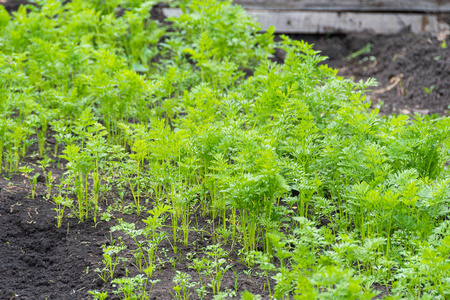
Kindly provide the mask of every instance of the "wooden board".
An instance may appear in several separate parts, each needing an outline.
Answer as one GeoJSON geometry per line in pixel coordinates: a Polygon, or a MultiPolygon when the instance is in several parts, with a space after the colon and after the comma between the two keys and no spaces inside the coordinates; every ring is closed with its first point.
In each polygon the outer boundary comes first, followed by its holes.
{"type": "Polygon", "coordinates": [[[416,12],[439,13],[450,13],[450,0],[234,0],[234,3],[241,5],[247,9],[283,10],[305,10],[328,11],[347,11],[354,12],[358,11],[375,12],[416,12]]]}
{"type": "Polygon", "coordinates": [[[449,25],[439,21],[438,16],[434,15],[390,13],[366,13],[344,12],[322,12],[300,11],[280,11],[276,12],[272,11],[248,10],[248,13],[256,18],[262,25],[264,30],[271,25],[275,26],[277,32],[282,33],[298,33],[315,34],[338,33],[365,32],[363,31],[373,32],[379,34],[395,34],[404,30],[408,30],[414,33],[431,33],[435,34],[449,29],[449,25]]]}
{"type": "MultiPolygon", "coordinates": [[[[427,15],[415,13],[373,13],[339,12],[307,11],[284,11],[262,10],[255,10],[247,9],[247,13],[261,23],[264,31],[273,24],[277,33],[293,33],[316,34],[341,33],[362,32],[367,31],[379,34],[395,34],[404,30],[409,30],[415,33],[429,33],[436,34],[450,29],[449,24],[439,21],[438,15],[427,15]]],[[[165,16],[176,16],[181,14],[181,11],[177,9],[164,9],[165,16]]]]}

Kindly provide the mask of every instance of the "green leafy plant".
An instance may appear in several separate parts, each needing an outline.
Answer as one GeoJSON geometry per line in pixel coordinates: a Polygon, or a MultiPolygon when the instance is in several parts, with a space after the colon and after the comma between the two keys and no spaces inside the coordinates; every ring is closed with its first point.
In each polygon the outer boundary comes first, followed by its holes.
{"type": "MultiPolygon", "coordinates": [[[[197,258],[193,260],[193,266],[189,267],[196,270],[199,276],[201,286],[204,287],[209,286],[212,290],[213,294],[216,295],[220,292],[221,286],[222,281],[226,272],[232,267],[228,265],[224,265],[226,264],[226,254],[222,248],[218,245],[210,245],[212,246],[207,246],[204,253],[211,258],[204,257],[201,259],[197,259],[197,258]],[[209,282],[207,285],[207,280],[209,282]]],[[[206,294],[202,294],[202,298],[206,296],[206,294]]],[[[203,288],[203,292],[207,291],[203,288]]]]}
{"type": "Polygon", "coordinates": [[[154,284],[158,282],[158,280],[150,280],[142,274],[139,274],[134,277],[117,278],[112,280],[112,283],[117,284],[119,288],[114,294],[121,294],[123,298],[128,300],[135,299],[147,299],[150,297],[152,289],[154,284]],[[146,290],[148,283],[151,285],[149,291],[146,290]]]}
{"type": "Polygon", "coordinates": [[[173,295],[174,299],[185,300],[189,299],[190,293],[190,289],[194,287],[195,285],[194,283],[190,281],[192,277],[188,274],[183,272],[177,271],[176,270],[176,275],[174,276],[173,281],[175,285],[172,289],[175,291],[170,293],[173,295]]]}
{"type": "Polygon", "coordinates": [[[54,161],[48,158],[42,159],[44,160],[39,161],[40,166],[42,170],[45,181],[46,186],[47,190],[46,198],[48,199],[50,198],[53,186],[54,179],[52,176],[52,172],[47,172],[46,170],[50,165],[51,161],[52,162],[54,161]]]}
{"type": "Polygon", "coordinates": [[[105,300],[107,298],[108,294],[107,292],[91,291],[89,291],[87,292],[93,296],[95,300],[105,300]]]}
{"type": "Polygon", "coordinates": [[[127,247],[119,237],[120,245],[116,245],[116,240],[111,237],[111,241],[110,246],[102,245],[103,251],[103,262],[104,266],[102,269],[98,268],[96,270],[99,274],[100,278],[104,281],[113,280],[114,276],[115,270],[120,261],[124,261],[127,259],[120,256],[120,253],[127,248],[127,247]]]}
{"type": "Polygon", "coordinates": [[[424,86],[424,90],[428,95],[432,94],[432,93],[434,89],[434,85],[430,86],[429,88],[425,87],[424,86]]]}
{"type": "Polygon", "coordinates": [[[136,249],[132,251],[137,269],[145,274],[150,279],[155,269],[155,263],[158,246],[165,237],[165,232],[160,232],[159,228],[164,224],[165,217],[163,215],[171,210],[168,206],[162,205],[163,206],[158,206],[149,212],[150,216],[142,221],[147,224],[145,228],[139,229],[135,229],[135,224],[126,222],[120,219],[118,220],[119,224],[111,228],[111,232],[121,231],[128,235],[135,243],[136,249]]]}
{"type": "Polygon", "coordinates": [[[27,166],[24,166],[19,168],[19,171],[23,173],[27,178],[30,185],[31,191],[31,198],[34,199],[35,197],[36,190],[37,184],[37,178],[41,175],[38,173],[36,173],[32,176],[30,176],[30,173],[35,170],[33,169],[32,168],[27,166]]]}
{"type": "Polygon", "coordinates": [[[94,121],[90,109],[85,109],[76,123],[72,133],[77,134],[78,138],[73,139],[69,133],[65,135],[66,146],[61,157],[68,161],[67,170],[73,183],[74,189],[78,202],[78,207],[76,214],[80,221],[84,221],[88,219],[90,211],[92,213],[95,224],[98,211],[98,206],[100,198],[101,173],[101,169],[105,163],[105,159],[110,151],[110,147],[106,145],[104,137],[107,133],[102,125],[94,121]],[[89,194],[88,181],[92,179],[92,189],[89,194]],[[79,140],[80,146],[74,144],[75,140],[79,140]]]}
{"type": "Polygon", "coordinates": [[[364,54],[370,53],[371,50],[374,44],[368,43],[367,44],[358,50],[354,52],[347,56],[347,60],[351,60],[356,58],[361,55],[364,54]]]}
{"type": "Polygon", "coordinates": [[[53,201],[55,202],[56,206],[53,210],[55,210],[57,215],[56,216],[55,218],[57,219],[57,228],[60,228],[62,224],[62,222],[64,215],[65,208],[71,205],[71,201],[69,199],[65,198],[64,199],[61,195],[57,195],[59,196],[53,197],[53,201]]]}

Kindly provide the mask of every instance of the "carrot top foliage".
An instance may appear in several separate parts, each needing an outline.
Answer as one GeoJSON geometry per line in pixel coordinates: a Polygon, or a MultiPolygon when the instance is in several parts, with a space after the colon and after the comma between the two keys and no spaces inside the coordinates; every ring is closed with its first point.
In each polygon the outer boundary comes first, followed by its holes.
{"type": "MultiPolygon", "coordinates": [[[[189,233],[196,229],[191,222],[191,214],[200,213],[212,220],[209,230],[215,244],[205,249],[204,259],[193,262],[202,287],[197,289],[198,298],[208,298],[207,293],[225,296],[221,284],[224,275],[231,272],[223,259],[228,255],[221,247],[230,246],[239,254],[242,263],[261,270],[268,282],[269,293],[277,299],[368,299],[375,297],[374,283],[386,286],[392,299],[407,298],[446,299],[450,293],[449,169],[450,119],[417,115],[413,119],[403,115],[379,116],[364,93],[375,81],[356,83],[338,76],[336,71],[323,64],[325,58],[309,44],[282,36],[281,42],[274,42],[274,28],[262,33],[260,25],[246,15],[245,10],[229,1],[200,0],[166,1],[170,6],[181,8],[181,15],[161,21],[151,19],[151,11],[159,1],[123,0],[92,1],[76,0],[66,3],[49,0],[22,7],[11,16],[0,5],[0,171],[6,177],[17,172],[25,172],[35,193],[30,167],[22,161],[31,154],[30,147],[36,143],[40,168],[46,179],[47,191],[46,198],[56,204],[58,227],[65,214],[84,221],[92,218],[96,223],[109,218],[112,211],[132,212],[141,217],[146,226],[140,230],[120,219],[113,229],[131,237],[133,244],[127,246],[121,239],[104,248],[102,278],[116,283],[122,299],[147,299],[151,291],[160,241],[170,238],[175,254],[180,244],[190,244],[189,233]],[[127,251],[131,251],[138,277],[115,278],[115,269],[127,251]],[[57,184],[46,169],[53,160],[66,171],[57,184]],[[270,60],[276,47],[286,50],[285,64],[276,64],[270,60]],[[167,219],[171,231],[163,230],[167,219]],[[53,137],[56,144],[47,143],[53,137]],[[133,203],[126,202],[127,194],[133,203]]],[[[193,288],[191,275],[179,272],[174,279],[174,299],[186,299],[193,288]]],[[[94,299],[104,299],[105,293],[91,291],[94,299]]],[[[255,299],[253,295],[244,292],[242,299],[255,299]]]]}

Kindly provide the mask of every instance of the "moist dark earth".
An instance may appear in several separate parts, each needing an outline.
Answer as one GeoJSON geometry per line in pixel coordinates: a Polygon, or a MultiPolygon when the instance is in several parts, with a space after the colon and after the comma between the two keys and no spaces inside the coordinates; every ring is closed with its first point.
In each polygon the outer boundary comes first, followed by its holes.
{"type": "MultiPolygon", "coordinates": [[[[107,291],[111,299],[119,299],[113,293],[114,287],[101,279],[95,269],[102,266],[102,245],[110,242],[110,227],[116,224],[113,218],[110,222],[101,221],[96,225],[91,221],[80,223],[76,218],[65,218],[61,227],[56,229],[54,203],[43,198],[45,187],[42,179],[38,184],[36,199],[30,199],[30,187],[25,176],[17,174],[9,177],[0,178],[0,299],[93,299],[88,290],[107,291]]],[[[380,83],[367,93],[374,107],[379,108],[382,114],[432,114],[447,115],[450,102],[450,60],[449,49],[441,47],[444,34],[439,37],[431,35],[414,35],[407,31],[393,36],[382,36],[371,34],[325,35],[291,35],[296,39],[303,39],[314,44],[316,50],[329,57],[328,65],[339,70],[338,75],[356,80],[374,78],[380,83]],[[349,59],[353,54],[369,43],[373,45],[368,53],[349,59]]],[[[186,257],[213,243],[210,236],[194,232],[190,234],[190,241],[196,240],[197,244],[190,243],[187,247],[181,246],[176,256],[171,255],[172,247],[167,239],[158,248],[167,250],[168,255],[159,257],[158,269],[152,278],[161,280],[154,286],[150,299],[172,299],[174,269],[191,274],[193,279],[198,280],[196,272],[189,268],[190,262],[186,257]]],[[[266,280],[262,277],[243,273],[246,269],[228,245],[225,250],[230,251],[229,263],[237,275],[237,286],[234,273],[229,270],[221,287],[236,292],[237,297],[244,289],[267,297],[266,280]]],[[[3,3],[11,11],[18,8],[20,1],[3,3]]],[[[63,171],[54,165],[49,171],[60,176],[63,171]]],[[[125,220],[140,223],[137,217],[125,214],[125,220]]],[[[206,219],[198,218],[199,226],[209,227],[206,219]]],[[[118,266],[116,276],[124,275],[124,269],[118,266]]],[[[283,54],[277,51],[276,58],[282,62],[283,54]]],[[[197,297],[193,288],[190,293],[193,299],[197,297]]],[[[35,144],[30,150],[30,155],[36,148],[35,144]]]]}
{"type": "Polygon", "coordinates": [[[372,88],[368,95],[373,107],[379,107],[382,114],[407,114],[412,115],[416,113],[429,115],[436,114],[443,116],[449,115],[450,93],[450,49],[442,47],[443,40],[447,37],[446,45],[450,39],[450,32],[443,32],[439,35],[422,34],[418,35],[406,31],[392,36],[384,36],[367,33],[362,34],[334,35],[327,36],[319,35],[291,35],[295,39],[301,39],[314,44],[316,50],[322,50],[321,54],[330,58],[324,63],[339,70],[338,75],[358,81],[374,77],[378,82],[378,86],[372,88]],[[372,46],[370,51],[352,59],[349,57],[370,43],[372,46]]]}

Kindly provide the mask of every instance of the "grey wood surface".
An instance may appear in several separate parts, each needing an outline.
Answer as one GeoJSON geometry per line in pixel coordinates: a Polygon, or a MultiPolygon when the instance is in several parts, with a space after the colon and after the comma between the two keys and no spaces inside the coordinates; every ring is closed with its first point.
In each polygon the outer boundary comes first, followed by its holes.
{"type": "Polygon", "coordinates": [[[442,13],[450,13],[450,0],[234,0],[234,3],[239,4],[248,9],[293,10],[307,10],[330,11],[349,11],[384,12],[419,12],[442,13]]]}
{"type": "Polygon", "coordinates": [[[315,34],[338,33],[365,32],[371,32],[379,34],[395,34],[407,30],[414,33],[427,33],[437,34],[449,29],[448,24],[441,23],[436,15],[428,15],[413,13],[385,13],[351,12],[295,11],[285,11],[255,10],[257,11],[248,10],[249,15],[255,17],[265,30],[270,26],[273,25],[278,33],[298,33],[315,34]]]}
{"type": "MultiPolygon", "coordinates": [[[[266,30],[270,26],[275,26],[276,33],[292,33],[315,34],[338,33],[365,32],[367,31],[379,34],[395,34],[404,30],[408,30],[414,33],[426,33],[438,34],[442,32],[450,31],[450,25],[440,21],[438,15],[417,13],[389,13],[367,12],[343,12],[321,11],[305,11],[301,10],[291,11],[275,10],[247,9],[248,15],[257,20],[262,26],[262,31],[266,30]]],[[[163,9],[165,16],[172,16],[176,17],[182,14],[180,9],[163,9]]]]}

